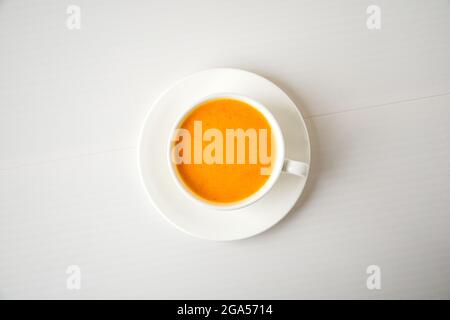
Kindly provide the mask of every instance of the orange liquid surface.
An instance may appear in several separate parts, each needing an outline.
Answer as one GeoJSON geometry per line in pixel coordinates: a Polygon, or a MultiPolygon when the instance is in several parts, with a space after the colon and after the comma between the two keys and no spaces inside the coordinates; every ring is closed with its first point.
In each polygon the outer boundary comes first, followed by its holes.
{"type": "MultiPolygon", "coordinates": [[[[192,160],[194,157],[194,121],[202,121],[202,133],[211,128],[219,129],[223,137],[223,164],[209,164],[203,163],[197,164],[193,161],[189,164],[184,163],[176,165],[177,173],[186,186],[197,196],[210,202],[228,204],[240,201],[250,196],[259,190],[266,182],[270,175],[261,174],[261,167],[268,168],[270,164],[262,163],[258,155],[257,163],[249,164],[249,142],[246,138],[245,149],[245,164],[237,164],[237,144],[235,140],[234,164],[225,162],[226,152],[225,142],[226,134],[226,129],[241,129],[246,130],[252,128],[257,130],[262,129],[267,129],[267,156],[271,156],[271,127],[264,115],[259,111],[245,102],[233,99],[220,98],[203,103],[196,107],[181,123],[180,128],[187,129],[191,135],[192,160]]],[[[212,141],[202,141],[202,151],[212,141]]],[[[261,144],[258,140],[258,149],[261,144]]],[[[180,141],[174,141],[174,145],[180,141]]]]}

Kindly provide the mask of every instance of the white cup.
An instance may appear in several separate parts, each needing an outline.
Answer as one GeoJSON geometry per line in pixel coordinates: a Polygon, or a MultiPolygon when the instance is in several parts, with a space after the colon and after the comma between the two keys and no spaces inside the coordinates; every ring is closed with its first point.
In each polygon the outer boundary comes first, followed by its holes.
{"type": "Polygon", "coordinates": [[[193,104],[174,124],[168,145],[168,163],[172,177],[179,188],[185,195],[193,201],[199,204],[213,209],[224,210],[233,210],[245,207],[255,202],[263,197],[275,184],[282,172],[299,176],[306,177],[309,169],[308,164],[298,161],[285,158],[285,145],[282,132],[278,123],[269,110],[262,104],[248,97],[232,93],[222,93],[210,95],[193,104]],[[172,160],[172,148],[174,140],[174,135],[176,131],[180,126],[187,115],[198,106],[208,101],[222,98],[228,98],[242,101],[252,106],[264,115],[271,127],[272,137],[275,141],[275,161],[272,165],[272,171],[269,177],[263,186],[256,192],[250,196],[237,202],[221,204],[210,202],[194,194],[179,176],[177,172],[176,165],[172,160]]]}

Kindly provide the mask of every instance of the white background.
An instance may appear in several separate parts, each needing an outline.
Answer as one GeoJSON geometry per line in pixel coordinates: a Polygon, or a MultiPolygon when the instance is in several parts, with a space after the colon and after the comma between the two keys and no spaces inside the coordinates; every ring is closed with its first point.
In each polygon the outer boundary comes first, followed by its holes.
{"type": "Polygon", "coordinates": [[[417,1],[126,1],[46,1],[0,0],[0,298],[363,298],[450,298],[450,2],[445,0],[417,1]],[[287,218],[272,229],[256,237],[236,242],[209,242],[189,237],[166,223],[149,202],[138,176],[136,153],[138,134],[150,105],[163,90],[183,76],[212,67],[235,67],[255,72],[277,83],[300,106],[311,134],[313,169],[304,194],[287,218]],[[75,264],[82,268],[82,290],[66,290],[66,267],[75,264]],[[382,270],[382,290],[366,289],[366,268],[373,263],[382,270]],[[373,3],[381,7],[381,30],[366,29],[366,8],[373,3]],[[72,3],[81,7],[81,31],[66,28],[67,6],[72,3]]]}

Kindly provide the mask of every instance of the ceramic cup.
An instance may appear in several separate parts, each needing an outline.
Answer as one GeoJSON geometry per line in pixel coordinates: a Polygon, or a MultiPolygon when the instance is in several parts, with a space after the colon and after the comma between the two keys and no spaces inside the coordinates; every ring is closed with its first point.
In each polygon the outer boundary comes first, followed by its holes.
{"type": "Polygon", "coordinates": [[[186,197],[199,204],[211,208],[221,210],[234,210],[246,207],[264,197],[275,184],[280,177],[282,173],[292,174],[299,176],[306,177],[310,167],[305,163],[298,161],[285,158],[285,146],[283,134],[278,123],[270,111],[261,103],[251,98],[242,95],[231,93],[220,93],[218,94],[210,95],[201,99],[189,107],[178,119],[173,126],[172,133],[169,139],[168,146],[168,154],[167,158],[171,174],[177,186],[186,197]],[[228,204],[214,203],[208,201],[194,194],[185,184],[179,176],[177,172],[176,165],[172,160],[172,156],[171,149],[173,145],[175,131],[179,128],[186,116],[190,114],[192,110],[201,104],[216,99],[225,98],[240,100],[250,105],[259,111],[266,119],[271,127],[272,137],[276,143],[275,154],[275,160],[272,166],[272,171],[270,176],[262,187],[250,196],[239,201],[228,204]]]}

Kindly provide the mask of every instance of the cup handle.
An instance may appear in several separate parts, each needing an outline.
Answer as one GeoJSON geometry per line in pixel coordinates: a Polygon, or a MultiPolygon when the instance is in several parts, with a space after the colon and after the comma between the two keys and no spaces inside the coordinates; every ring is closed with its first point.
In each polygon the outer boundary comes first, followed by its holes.
{"type": "Polygon", "coordinates": [[[287,159],[285,159],[284,162],[282,170],[283,172],[296,175],[299,176],[306,177],[308,173],[309,167],[309,165],[305,163],[298,161],[287,159]]]}

